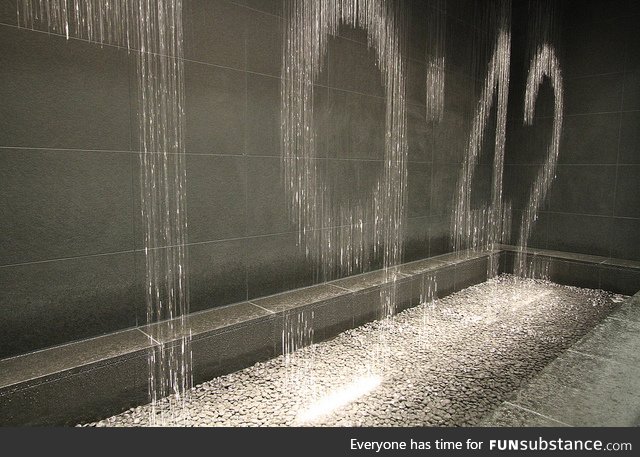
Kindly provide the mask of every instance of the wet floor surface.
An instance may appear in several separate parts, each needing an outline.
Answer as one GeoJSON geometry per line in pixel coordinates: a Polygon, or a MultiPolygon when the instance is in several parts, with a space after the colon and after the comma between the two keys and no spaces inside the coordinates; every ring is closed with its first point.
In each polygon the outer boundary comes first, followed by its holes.
{"type": "MultiPolygon", "coordinates": [[[[637,391],[629,382],[625,368],[638,358],[628,344],[639,345],[637,315],[633,311],[618,309],[622,298],[605,292],[557,285],[549,282],[517,279],[510,276],[502,276],[439,300],[404,311],[389,322],[374,322],[343,333],[331,340],[305,348],[286,358],[282,356],[197,386],[175,420],[165,420],[167,425],[204,426],[274,426],[297,425],[343,426],[558,425],[598,425],[613,413],[611,405],[625,403],[630,411],[638,404],[637,391]],[[612,343],[602,345],[597,338],[612,343]]],[[[150,406],[142,406],[90,425],[105,426],[141,426],[150,424],[151,412],[150,406]]],[[[618,417],[620,422],[634,422],[633,412],[618,417]]]]}
{"type": "Polygon", "coordinates": [[[568,350],[562,354],[482,421],[482,425],[509,426],[640,426],[640,295],[626,302],[568,350]]]}

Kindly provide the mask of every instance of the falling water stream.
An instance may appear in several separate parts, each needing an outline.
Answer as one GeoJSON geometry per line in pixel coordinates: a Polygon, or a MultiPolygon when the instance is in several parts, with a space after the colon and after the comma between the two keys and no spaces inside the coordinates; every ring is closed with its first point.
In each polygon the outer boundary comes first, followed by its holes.
{"type": "MultiPolygon", "coordinates": [[[[504,239],[509,228],[510,212],[509,206],[503,203],[502,189],[509,82],[509,70],[511,55],[511,0],[494,0],[487,3],[486,9],[482,11],[486,18],[482,21],[481,30],[489,36],[488,41],[492,49],[491,58],[487,66],[482,90],[473,115],[470,134],[458,180],[452,225],[452,242],[454,250],[458,252],[469,250],[491,250],[504,239]],[[496,106],[497,116],[494,147],[493,176],[491,191],[491,202],[480,209],[472,209],[472,185],[494,101],[496,106]]],[[[498,264],[495,256],[491,256],[488,268],[489,277],[497,276],[498,264]]],[[[476,60],[484,54],[476,50],[476,60]]]]}
{"type": "Polygon", "coordinates": [[[73,38],[81,39],[99,43],[126,47],[130,48],[132,44],[131,40],[136,32],[133,26],[134,18],[134,2],[130,0],[18,0],[18,24],[22,27],[63,35],[68,39],[73,38]]]}
{"type": "Polygon", "coordinates": [[[380,317],[386,320],[395,314],[395,290],[396,272],[392,267],[400,263],[402,254],[402,233],[406,207],[407,153],[406,108],[406,60],[404,54],[406,43],[406,13],[401,2],[381,0],[293,0],[285,2],[285,27],[281,87],[282,165],[284,182],[291,218],[298,226],[299,244],[308,259],[318,266],[319,278],[325,280],[366,270],[370,253],[381,255],[387,286],[382,288],[380,317]],[[339,203],[331,187],[321,176],[318,164],[314,103],[314,87],[324,63],[330,37],[337,35],[340,24],[367,30],[368,46],[374,50],[386,95],[384,168],[368,198],[345,205],[339,203]]]}
{"type": "Polygon", "coordinates": [[[282,152],[283,173],[291,217],[297,223],[299,230],[299,241],[307,256],[318,264],[324,280],[354,272],[365,263],[364,257],[369,248],[382,253],[385,270],[400,262],[402,248],[401,227],[405,210],[406,166],[407,143],[406,139],[405,60],[404,55],[406,19],[401,3],[382,0],[292,0],[285,3],[285,30],[281,86],[282,152]],[[322,178],[318,165],[316,130],[314,111],[314,87],[326,57],[329,38],[337,35],[340,24],[364,28],[368,33],[368,44],[375,52],[385,91],[386,104],[384,170],[372,191],[370,198],[346,207],[336,204],[336,197],[330,187],[322,178]]]}
{"type": "MultiPolygon", "coordinates": [[[[452,243],[455,251],[494,250],[497,244],[507,242],[511,231],[511,205],[503,201],[503,180],[506,124],[511,46],[511,0],[495,0],[488,3],[485,12],[489,18],[482,21],[481,30],[496,31],[495,37],[489,39],[493,48],[493,53],[487,68],[481,95],[473,116],[470,136],[459,177],[452,228],[452,243]],[[497,117],[494,150],[491,202],[479,208],[472,208],[472,183],[496,95],[497,117]]],[[[555,50],[558,32],[556,6],[553,0],[542,0],[530,3],[530,13],[528,42],[529,66],[526,87],[524,110],[524,125],[533,125],[537,96],[545,78],[549,80],[554,96],[553,128],[546,161],[538,173],[530,189],[528,202],[523,212],[517,244],[518,248],[514,270],[515,274],[522,277],[548,278],[548,263],[527,254],[527,246],[540,209],[553,181],[558,157],[563,117],[563,83],[559,62],[555,50]]],[[[488,277],[494,277],[498,270],[498,256],[491,256],[488,268],[488,277]]],[[[479,74],[478,69],[473,69],[472,74],[479,74]]],[[[483,53],[476,52],[475,59],[483,53]]]]}
{"type": "Polygon", "coordinates": [[[177,424],[183,414],[183,406],[192,386],[191,361],[191,337],[187,317],[189,306],[187,259],[186,168],[184,141],[184,82],[182,0],[19,0],[18,11],[19,26],[113,46],[125,47],[136,57],[138,112],[138,145],[140,164],[140,198],[141,221],[144,235],[145,275],[148,333],[152,348],[149,353],[149,395],[152,404],[150,424],[177,424]]]}
{"type": "Polygon", "coordinates": [[[439,122],[443,119],[445,104],[445,81],[446,59],[446,0],[436,0],[430,2],[427,14],[427,27],[426,58],[427,62],[426,75],[426,120],[430,122],[439,122]]]}
{"type": "Polygon", "coordinates": [[[184,73],[182,15],[182,0],[140,0],[134,4],[138,10],[138,25],[135,29],[140,51],[137,55],[139,114],[141,157],[142,219],[146,228],[144,241],[147,278],[147,322],[166,322],[153,328],[150,334],[157,342],[150,366],[150,393],[153,406],[163,400],[163,405],[153,412],[159,423],[175,423],[181,419],[185,398],[192,387],[190,333],[187,321],[189,301],[187,266],[186,161],[184,151],[184,73]]]}
{"type": "Polygon", "coordinates": [[[534,122],[536,103],[541,85],[548,79],[554,95],[552,132],[546,159],[530,188],[528,203],[523,211],[520,231],[517,244],[518,249],[513,272],[520,277],[547,278],[549,265],[534,256],[529,256],[527,248],[533,227],[538,218],[538,213],[553,182],[557,165],[563,121],[564,100],[563,79],[559,62],[555,49],[558,38],[558,27],[555,1],[541,0],[530,5],[533,10],[530,16],[530,31],[528,43],[529,65],[526,87],[524,109],[524,124],[531,126],[534,122]]]}

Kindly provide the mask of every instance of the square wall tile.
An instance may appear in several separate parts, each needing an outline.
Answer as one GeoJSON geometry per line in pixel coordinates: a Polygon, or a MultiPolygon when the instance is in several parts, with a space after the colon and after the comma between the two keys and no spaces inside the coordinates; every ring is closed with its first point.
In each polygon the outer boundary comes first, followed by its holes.
{"type": "Polygon", "coordinates": [[[383,96],[385,90],[382,84],[382,75],[377,65],[375,51],[364,44],[345,39],[340,37],[330,38],[328,43],[329,83],[330,87],[361,93],[368,95],[383,96]]]}
{"type": "Polygon", "coordinates": [[[280,158],[272,157],[247,157],[247,179],[249,184],[247,188],[247,234],[251,236],[281,233],[295,231],[296,225],[289,217],[289,205],[283,181],[282,163],[280,158]]]}
{"type": "Polygon", "coordinates": [[[257,74],[247,73],[247,123],[246,152],[251,155],[281,156],[281,98],[280,94],[281,80],[277,78],[257,74]]]}
{"type": "Polygon", "coordinates": [[[504,168],[503,181],[504,200],[511,202],[513,210],[521,210],[529,206],[530,192],[539,170],[540,165],[511,165],[507,164],[504,168]]]}
{"type": "Polygon", "coordinates": [[[624,110],[640,110],[640,70],[625,72],[624,79],[624,94],[622,108],[624,110]]]}
{"type": "Polygon", "coordinates": [[[189,260],[190,312],[195,312],[229,304],[244,301],[247,295],[245,242],[241,240],[223,241],[190,245],[188,249],[189,260]]]}
{"type": "MultiPolygon", "coordinates": [[[[550,213],[548,225],[548,249],[604,256],[608,256],[610,244],[609,240],[614,226],[613,220],[609,217],[591,216],[561,213],[550,213]]],[[[617,232],[618,224],[615,224],[617,232]]]]}
{"type": "Polygon", "coordinates": [[[255,11],[247,11],[247,19],[246,23],[247,31],[246,39],[247,47],[247,70],[253,72],[279,77],[281,76],[282,61],[283,27],[282,21],[279,17],[255,11]]]}
{"type": "Polygon", "coordinates": [[[640,243],[637,242],[640,238],[640,219],[624,218],[613,218],[613,225],[615,229],[611,234],[611,257],[616,258],[632,260],[640,260],[640,243]]]}
{"type": "Polygon", "coordinates": [[[617,184],[615,192],[615,215],[619,217],[625,217],[640,218],[640,165],[620,165],[617,169],[617,184]]]}
{"type": "Polygon", "coordinates": [[[3,216],[0,221],[0,263],[11,264],[133,250],[133,207],[132,162],[137,157],[130,153],[9,149],[0,149],[0,182],[0,212],[3,216]]]}
{"type": "Polygon", "coordinates": [[[457,189],[457,184],[460,166],[456,164],[434,164],[432,191],[432,196],[431,215],[448,215],[452,211],[453,207],[455,193],[457,189]]]}
{"type": "Polygon", "coordinates": [[[429,217],[417,217],[415,218],[408,218],[405,225],[404,236],[404,251],[403,262],[409,262],[429,257],[429,217]]]}
{"type": "Polygon", "coordinates": [[[266,296],[293,289],[311,285],[314,281],[314,263],[306,259],[303,249],[297,245],[298,236],[295,232],[286,234],[269,235],[250,238],[246,240],[247,251],[248,299],[266,296]]]}
{"type": "Polygon", "coordinates": [[[248,16],[247,10],[230,2],[219,0],[185,0],[183,8],[184,28],[184,48],[185,58],[190,60],[243,70],[245,67],[245,41],[246,33],[245,26],[248,16]]]}
{"type": "Polygon", "coordinates": [[[551,211],[573,213],[605,215],[613,214],[614,197],[616,177],[616,167],[605,165],[558,165],[556,173],[556,177],[552,184],[548,198],[548,207],[551,211]]]}
{"type": "Polygon", "coordinates": [[[78,149],[92,149],[130,151],[130,116],[128,56],[126,50],[109,46],[102,46],[78,40],[68,40],[64,37],[5,26],[0,28],[0,40],[3,44],[3,51],[0,55],[0,100],[0,124],[4,126],[0,132],[0,146],[78,149]]]}
{"type": "Polygon", "coordinates": [[[624,164],[640,164],[640,112],[628,112],[621,114],[620,136],[619,153],[619,163],[624,164]]]}
{"type": "Polygon", "coordinates": [[[18,23],[17,4],[17,0],[0,0],[0,23],[5,24],[13,25],[17,25],[18,23]]]}
{"type": "MultiPolygon", "coordinates": [[[[559,157],[559,162],[569,164],[584,164],[588,163],[599,164],[616,164],[618,149],[618,138],[620,126],[620,113],[613,114],[601,114],[570,116],[565,117],[563,127],[559,157]]],[[[550,129],[548,142],[550,142],[551,129],[550,129]]]]}
{"type": "Polygon", "coordinates": [[[3,290],[0,300],[0,312],[4,317],[1,323],[1,346],[0,358],[7,357],[135,326],[137,305],[144,303],[143,283],[137,279],[133,252],[26,264],[0,268],[0,284],[3,290]]]}
{"type": "Polygon", "coordinates": [[[354,159],[359,158],[364,159],[383,160],[385,152],[385,120],[386,110],[385,101],[381,98],[350,92],[330,89],[328,114],[329,118],[329,126],[327,144],[329,157],[345,158],[354,159]]]}
{"type": "Polygon", "coordinates": [[[431,177],[432,165],[427,163],[408,163],[407,191],[408,204],[407,213],[407,217],[411,218],[416,217],[424,217],[428,216],[430,212],[431,190],[431,177]]]}
{"type": "Polygon", "coordinates": [[[429,256],[435,256],[451,252],[452,248],[451,245],[451,215],[444,215],[440,216],[429,216],[429,256]]]}
{"type": "Polygon", "coordinates": [[[275,0],[238,0],[237,3],[241,4],[253,9],[274,15],[282,16],[283,12],[283,3],[279,1],[275,0]]]}
{"type": "Polygon", "coordinates": [[[185,62],[186,123],[186,152],[212,154],[244,154],[244,147],[246,98],[246,86],[245,73],[239,71],[191,62],[185,62]]]}
{"type": "Polygon", "coordinates": [[[187,154],[187,194],[188,216],[188,239],[189,243],[242,237],[247,233],[246,226],[247,205],[246,196],[247,189],[246,162],[245,158],[238,156],[222,156],[187,154]]]}
{"type": "Polygon", "coordinates": [[[434,126],[426,124],[426,109],[423,105],[407,104],[407,128],[408,162],[432,162],[433,156],[434,126]]]}
{"type": "Polygon", "coordinates": [[[616,72],[620,73],[624,71],[625,55],[625,32],[626,18],[619,17],[601,21],[578,24],[564,30],[563,37],[565,38],[564,49],[565,60],[564,65],[564,73],[569,77],[591,75],[616,72]]]}
{"type": "MultiPolygon", "coordinates": [[[[568,115],[577,114],[610,112],[619,111],[621,106],[623,89],[623,75],[619,74],[603,75],[574,78],[565,80],[565,113],[568,115]]],[[[625,100],[627,96],[625,86],[625,100]]]]}

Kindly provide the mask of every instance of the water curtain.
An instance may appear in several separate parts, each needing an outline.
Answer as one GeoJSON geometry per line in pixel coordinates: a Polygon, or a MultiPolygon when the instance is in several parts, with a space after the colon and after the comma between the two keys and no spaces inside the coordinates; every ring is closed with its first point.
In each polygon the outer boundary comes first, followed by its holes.
{"type": "Polygon", "coordinates": [[[187,235],[184,81],[182,0],[19,0],[18,9],[19,26],[111,46],[124,47],[136,57],[138,113],[138,144],[140,171],[140,210],[143,235],[145,286],[148,332],[152,347],[149,358],[149,393],[152,406],[151,424],[174,423],[180,419],[186,399],[192,386],[191,353],[191,337],[187,317],[189,306],[187,235]]]}
{"type": "MultiPolygon", "coordinates": [[[[489,17],[483,21],[481,29],[484,33],[495,33],[490,41],[492,45],[492,54],[488,64],[479,100],[473,114],[471,130],[458,180],[457,193],[455,198],[452,228],[452,244],[455,251],[472,250],[490,250],[503,240],[507,234],[510,217],[509,205],[504,205],[502,191],[509,82],[509,71],[511,56],[511,0],[491,0],[483,13],[489,17]],[[494,102],[497,112],[491,194],[491,201],[488,206],[478,209],[472,209],[472,184],[494,102]]],[[[490,256],[489,277],[497,274],[497,258],[490,256]]]]}
{"type": "MultiPolygon", "coordinates": [[[[370,249],[374,255],[382,254],[382,264],[391,284],[396,277],[391,267],[400,263],[402,254],[402,235],[406,203],[407,158],[406,71],[405,47],[406,17],[402,2],[379,0],[290,0],[285,3],[285,30],[282,65],[281,108],[282,170],[291,219],[297,224],[300,245],[304,250],[307,258],[319,265],[321,280],[365,270],[370,249]],[[318,163],[314,102],[314,89],[324,62],[330,37],[337,35],[340,24],[363,28],[367,31],[368,45],[374,51],[385,91],[386,105],[384,167],[368,199],[344,206],[337,204],[333,189],[323,180],[318,163]]],[[[384,294],[382,316],[389,316],[395,312],[395,288],[390,286],[384,294]]]]}
{"type": "Polygon", "coordinates": [[[541,0],[530,5],[530,30],[528,42],[529,65],[526,86],[524,109],[524,125],[532,126],[534,122],[536,102],[542,85],[546,79],[552,87],[554,99],[552,132],[546,159],[530,188],[528,201],[522,215],[521,226],[517,243],[518,247],[514,269],[515,274],[522,277],[534,277],[545,271],[536,261],[535,257],[527,257],[528,243],[539,212],[554,180],[558,160],[564,113],[564,95],[562,71],[555,49],[558,40],[559,32],[555,2],[548,0],[541,0]]]}

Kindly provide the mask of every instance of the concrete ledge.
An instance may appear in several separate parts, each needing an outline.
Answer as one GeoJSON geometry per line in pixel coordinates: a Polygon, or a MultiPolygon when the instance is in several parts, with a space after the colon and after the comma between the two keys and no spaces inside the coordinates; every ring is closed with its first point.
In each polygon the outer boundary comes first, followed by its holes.
{"type": "MultiPolygon", "coordinates": [[[[193,370],[194,384],[247,367],[282,353],[282,331],[286,316],[301,313],[313,314],[314,342],[321,341],[380,317],[380,291],[391,284],[391,278],[395,276],[397,311],[418,305],[427,284],[435,278],[438,285],[437,296],[441,298],[464,288],[486,281],[489,258],[499,261],[500,272],[512,272],[514,248],[505,246],[496,251],[449,254],[403,264],[388,272],[376,271],[258,299],[195,313],[188,316],[188,325],[192,334],[193,370]]],[[[166,331],[170,323],[163,322],[77,342],[0,361],[0,425],[69,425],[104,418],[148,401],[148,355],[162,345],[178,344],[181,336],[166,331]]],[[[551,263],[552,281],[595,288],[611,284],[614,291],[627,291],[634,287],[639,290],[640,267],[610,263],[611,259],[577,258],[572,254],[534,251],[530,254],[546,258],[551,263]]]]}
{"type": "MultiPolygon", "coordinates": [[[[528,249],[526,253],[529,260],[538,260],[548,263],[549,279],[559,284],[604,290],[627,295],[634,295],[640,288],[640,262],[574,253],[536,249],[528,249]]],[[[504,263],[501,267],[501,272],[513,272],[514,259],[519,248],[508,245],[502,245],[501,247],[505,253],[504,263]]]]}

